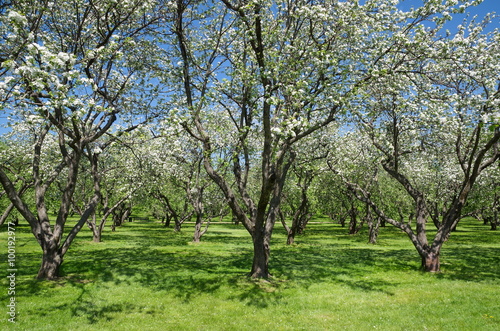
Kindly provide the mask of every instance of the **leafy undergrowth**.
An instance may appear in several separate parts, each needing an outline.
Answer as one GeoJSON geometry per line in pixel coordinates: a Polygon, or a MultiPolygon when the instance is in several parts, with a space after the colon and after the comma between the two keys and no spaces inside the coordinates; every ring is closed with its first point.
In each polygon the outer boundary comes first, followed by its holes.
{"type": "MultiPolygon", "coordinates": [[[[213,223],[200,244],[191,244],[191,229],[187,227],[179,235],[155,222],[127,223],[115,232],[105,232],[102,243],[92,243],[90,230],[82,231],[66,256],[62,269],[62,278],[53,282],[34,280],[41,257],[40,250],[26,225],[20,225],[16,232],[16,324],[8,322],[7,305],[9,300],[7,278],[3,276],[1,298],[3,310],[0,330],[27,330],[373,330],[500,330],[500,231],[494,232],[471,220],[463,222],[445,245],[442,254],[442,273],[428,274],[419,271],[419,258],[407,237],[394,227],[382,228],[377,246],[368,244],[366,232],[352,237],[336,223],[309,224],[304,235],[297,237],[295,246],[287,246],[283,229],[277,228],[273,237],[271,263],[272,278],[268,280],[251,280],[246,275],[251,266],[252,251],[250,238],[242,227],[213,223]]],[[[7,261],[6,234],[3,227],[0,236],[3,246],[2,261],[7,261]]]]}

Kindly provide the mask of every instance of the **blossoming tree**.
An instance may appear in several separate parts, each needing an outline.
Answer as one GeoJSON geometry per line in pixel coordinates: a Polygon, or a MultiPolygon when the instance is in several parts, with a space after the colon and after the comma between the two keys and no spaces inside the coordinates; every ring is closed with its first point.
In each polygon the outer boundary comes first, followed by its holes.
{"type": "Polygon", "coordinates": [[[29,118],[36,129],[32,158],[32,172],[34,180],[34,206],[30,205],[20,197],[4,167],[0,167],[0,181],[12,203],[29,223],[35,237],[42,248],[43,256],[37,278],[54,280],[58,275],[58,270],[71,243],[87,219],[94,211],[101,198],[100,191],[96,190],[80,219],[65,236],[65,227],[79,172],[79,165],[86,151],[93,151],[92,144],[110,133],[118,135],[129,130],[149,117],[147,105],[154,96],[154,88],[148,84],[149,78],[143,69],[153,62],[156,58],[144,55],[152,50],[152,39],[146,37],[149,28],[159,21],[164,13],[160,5],[153,1],[104,1],[79,0],[71,2],[59,1],[14,1],[2,17],[2,27],[4,46],[2,55],[0,92],[4,108],[12,113],[12,118],[29,118]],[[53,182],[62,176],[64,185],[55,221],[51,222],[46,204],[46,195],[53,182]],[[45,156],[42,152],[49,136],[55,136],[58,147],[58,159],[50,162],[49,169],[41,169],[45,156]]]}
{"type": "Polygon", "coordinates": [[[182,111],[184,128],[203,145],[205,170],[222,190],[234,214],[252,236],[254,255],[250,276],[260,278],[269,277],[270,240],[281,202],[283,187],[295,156],[292,148],[297,142],[329,124],[358,103],[361,89],[376,81],[380,75],[391,75],[406,62],[413,59],[413,54],[402,40],[411,39],[423,28],[423,22],[437,15],[442,20],[441,12],[459,8],[457,1],[440,2],[428,0],[422,7],[406,12],[399,10],[394,1],[368,0],[361,4],[357,1],[274,1],[270,0],[246,1],[193,2],[178,0],[175,6],[175,29],[176,43],[172,52],[177,58],[179,77],[178,84],[183,86],[182,94],[174,98],[182,111]],[[233,156],[233,175],[236,181],[236,189],[230,185],[230,180],[216,171],[213,166],[213,145],[217,138],[205,131],[204,108],[213,111],[220,109],[230,117],[238,140],[230,149],[233,156]],[[248,179],[251,169],[259,172],[259,186],[254,195],[249,192],[248,179]],[[387,71],[384,64],[400,53],[406,53],[406,58],[387,71]],[[257,143],[258,149],[251,148],[250,141],[257,143]]]}
{"type": "Polygon", "coordinates": [[[483,171],[495,163],[500,157],[499,105],[500,101],[498,58],[500,54],[498,31],[483,33],[484,23],[472,23],[459,27],[457,34],[428,39],[424,34],[412,52],[421,54],[422,61],[409,63],[406,71],[398,79],[382,77],[380,83],[369,89],[370,97],[360,113],[361,124],[369,135],[374,147],[381,153],[381,164],[385,171],[399,183],[413,200],[416,218],[416,228],[387,216],[370,198],[369,191],[351,183],[351,187],[360,199],[370,204],[379,216],[407,233],[422,259],[422,270],[435,272],[440,270],[440,250],[461,218],[461,214],[473,187],[483,171]],[[437,233],[429,240],[426,228],[426,221],[430,216],[437,228],[437,233]],[[431,198],[438,198],[430,192],[439,188],[441,210],[437,211],[431,198]]]}

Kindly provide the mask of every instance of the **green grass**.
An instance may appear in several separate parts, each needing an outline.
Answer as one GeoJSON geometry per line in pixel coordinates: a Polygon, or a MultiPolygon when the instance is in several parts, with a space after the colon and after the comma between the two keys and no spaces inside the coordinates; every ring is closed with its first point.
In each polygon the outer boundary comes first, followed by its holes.
{"type": "MultiPolygon", "coordinates": [[[[17,227],[17,278],[16,282],[17,322],[14,326],[7,321],[7,280],[2,276],[0,298],[3,309],[0,330],[298,330],[500,330],[500,232],[490,232],[487,227],[470,220],[463,223],[444,246],[442,254],[442,274],[428,274],[418,271],[419,261],[417,254],[407,237],[392,227],[382,228],[378,245],[368,245],[366,232],[351,237],[337,224],[310,224],[295,246],[285,246],[286,238],[282,229],[277,227],[273,236],[271,263],[273,278],[269,281],[253,281],[245,276],[250,268],[252,253],[250,239],[244,228],[213,223],[200,244],[191,244],[191,225],[185,225],[182,234],[177,234],[153,222],[127,223],[115,232],[105,231],[102,243],[94,244],[88,228],[81,232],[66,256],[62,269],[63,277],[54,283],[34,280],[40,261],[40,250],[26,225],[17,227]]],[[[2,268],[6,274],[6,235],[4,226],[0,235],[2,268]]]]}

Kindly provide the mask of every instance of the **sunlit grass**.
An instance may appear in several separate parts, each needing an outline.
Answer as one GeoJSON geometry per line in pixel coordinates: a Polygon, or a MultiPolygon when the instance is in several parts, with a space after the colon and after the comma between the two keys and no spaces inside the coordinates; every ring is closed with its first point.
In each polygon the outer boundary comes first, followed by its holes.
{"type": "MultiPolygon", "coordinates": [[[[500,232],[490,232],[487,227],[472,221],[462,223],[442,251],[443,273],[427,274],[419,271],[419,258],[407,237],[394,227],[382,228],[378,245],[368,245],[366,232],[353,236],[346,235],[347,230],[336,224],[310,224],[303,235],[297,238],[295,246],[287,246],[285,232],[278,227],[273,236],[271,263],[273,278],[268,281],[255,281],[247,278],[252,256],[251,240],[242,226],[213,224],[200,244],[191,244],[191,225],[185,225],[182,234],[177,234],[155,222],[127,223],[115,232],[106,231],[100,244],[93,243],[90,231],[86,229],[80,233],[67,255],[62,268],[63,277],[54,283],[34,280],[40,261],[40,250],[26,225],[19,226],[17,232],[17,264],[16,297],[18,308],[17,323],[13,325],[7,321],[6,307],[0,325],[0,329],[25,330],[366,330],[500,330],[500,232]]],[[[4,277],[0,296],[3,308],[9,298],[6,293],[7,283],[4,277]]],[[[1,242],[5,243],[6,234],[2,228],[1,242]]],[[[6,261],[6,245],[1,260],[6,261]]]]}

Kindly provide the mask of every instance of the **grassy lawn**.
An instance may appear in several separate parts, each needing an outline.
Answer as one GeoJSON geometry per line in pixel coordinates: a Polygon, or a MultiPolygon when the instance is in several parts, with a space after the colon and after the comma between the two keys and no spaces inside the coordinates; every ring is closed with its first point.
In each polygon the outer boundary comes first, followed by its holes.
{"type": "MultiPolygon", "coordinates": [[[[244,276],[250,271],[252,254],[250,237],[244,228],[226,224],[213,224],[199,245],[190,243],[192,234],[191,225],[185,225],[182,234],[177,234],[155,222],[128,223],[113,233],[107,229],[100,244],[92,243],[91,231],[86,229],[81,232],[66,256],[63,266],[63,277],[54,283],[34,280],[41,258],[41,252],[27,226],[22,224],[16,230],[16,261],[18,270],[16,276],[17,324],[7,322],[7,277],[2,277],[0,297],[3,309],[0,330],[298,330],[500,330],[500,231],[490,232],[487,227],[470,220],[462,223],[444,247],[441,258],[443,273],[427,274],[418,271],[419,259],[407,236],[392,227],[382,228],[378,245],[368,245],[366,232],[356,236],[346,235],[346,230],[335,224],[310,224],[295,246],[285,246],[286,238],[281,228],[276,228],[271,249],[271,271],[274,277],[269,281],[253,281],[244,276]]],[[[3,226],[0,236],[3,275],[7,273],[7,234],[3,226]]]]}

